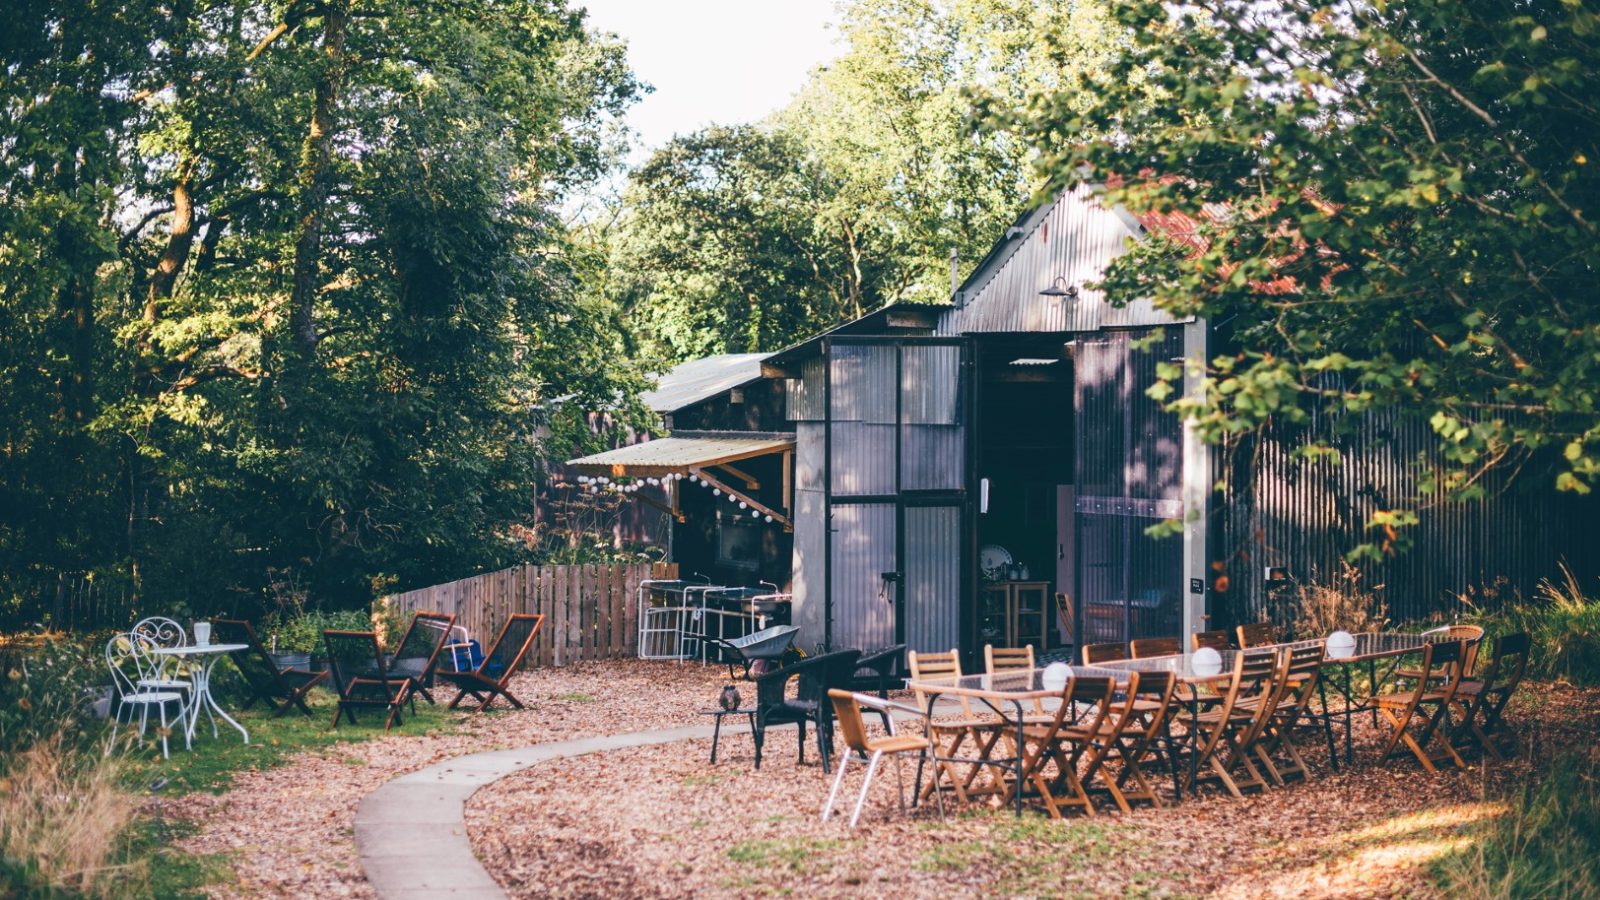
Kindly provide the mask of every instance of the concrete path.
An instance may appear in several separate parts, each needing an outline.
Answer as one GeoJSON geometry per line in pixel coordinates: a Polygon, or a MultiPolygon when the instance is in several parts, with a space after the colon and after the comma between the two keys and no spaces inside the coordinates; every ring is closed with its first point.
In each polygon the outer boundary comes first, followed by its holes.
{"type": "MultiPolygon", "coordinates": [[[[446,760],[389,781],[360,801],[355,820],[355,841],[365,877],[383,900],[432,900],[436,898],[504,899],[505,893],[480,864],[473,851],[464,822],[464,804],[480,787],[545,761],[610,750],[712,737],[713,725],[695,725],[532,745],[516,749],[477,753],[446,760]]],[[[749,733],[739,720],[729,720],[730,737],[737,740],[749,733]]],[[[935,708],[942,715],[960,708],[942,701],[935,708]]],[[[896,713],[897,722],[906,718],[896,713]]]]}
{"type": "MultiPolygon", "coordinates": [[[[364,874],[381,899],[422,900],[426,898],[505,898],[505,893],[476,859],[464,823],[464,804],[480,787],[541,762],[602,751],[710,737],[711,725],[697,725],[533,745],[516,749],[478,753],[450,759],[391,780],[362,800],[355,818],[355,840],[364,874]]],[[[730,729],[736,739],[746,732],[736,727],[730,729]]]]}

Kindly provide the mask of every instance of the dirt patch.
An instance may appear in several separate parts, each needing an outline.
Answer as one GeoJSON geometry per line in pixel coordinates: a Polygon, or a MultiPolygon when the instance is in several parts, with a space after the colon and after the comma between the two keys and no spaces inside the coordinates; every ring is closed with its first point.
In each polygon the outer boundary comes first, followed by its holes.
{"type": "MultiPolygon", "coordinates": [[[[902,814],[896,807],[894,769],[879,774],[858,831],[816,818],[829,785],[810,748],[806,766],[795,765],[793,728],[774,732],[762,770],[754,771],[751,740],[740,727],[725,735],[718,765],[710,766],[706,740],[624,750],[542,764],[480,790],[468,805],[467,820],[476,851],[490,872],[515,896],[731,897],[764,894],[870,897],[912,896],[1209,895],[1229,897],[1434,895],[1427,873],[1432,861],[1461,842],[1464,827],[1500,809],[1484,799],[1488,787],[1529,777],[1534,764],[1562,747],[1593,746],[1600,691],[1529,685],[1510,711],[1527,750],[1517,761],[1428,775],[1414,763],[1375,764],[1377,734],[1364,716],[1356,723],[1356,767],[1334,775],[1323,752],[1311,752],[1316,780],[1236,800],[1213,794],[1174,808],[1097,815],[1052,822],[1036,810],[1014,815],[981,807],[961,810],[944,822],[931,806],[902,814]]],[[[859,768],[840,793],[852,801],[860,785],[859,768]]]]}

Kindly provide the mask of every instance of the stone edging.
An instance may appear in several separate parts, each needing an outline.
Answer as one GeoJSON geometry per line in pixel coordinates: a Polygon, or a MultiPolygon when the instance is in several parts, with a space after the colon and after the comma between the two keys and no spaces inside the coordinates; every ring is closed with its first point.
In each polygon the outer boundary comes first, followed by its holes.
{"type": "Polygon", "coordinates": [[[453,758],[395,778],[363,798],[356,812],[354,835],[363,874],[381,899],[422,900],[426,898],[505,898],[505,893],[476,858],[464,823],[464,804],[480,787],[541,762],[603,751],[711,737],[712,726],[697,725],[537,744],[515,749],[476,753],[453,758]]]}

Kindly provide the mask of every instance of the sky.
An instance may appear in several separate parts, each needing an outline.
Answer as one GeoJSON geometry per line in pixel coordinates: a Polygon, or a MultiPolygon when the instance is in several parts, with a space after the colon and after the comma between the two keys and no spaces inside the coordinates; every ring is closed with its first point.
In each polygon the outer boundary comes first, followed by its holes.
{"type": "Polygon", "coordinates": [[[635,155],[711,123],[728,124],[756,121],[786,104],[813,67],[833,59],[839,52],[830,23],[834,16],[833,0],[578,0],[573,4],[587,7],[589,26],[618,34],[627,43],[630,63],[637,76],[656,89],[633,107],[627,118],[642,145],[635,155]]]}

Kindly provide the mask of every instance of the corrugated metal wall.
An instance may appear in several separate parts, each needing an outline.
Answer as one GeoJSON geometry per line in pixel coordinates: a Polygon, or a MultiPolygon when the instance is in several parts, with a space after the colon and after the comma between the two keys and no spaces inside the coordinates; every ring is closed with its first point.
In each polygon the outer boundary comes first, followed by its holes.
{"type": "MultiPolygon", "coordinates": [[[[825,531],[827,527],[825,498],[819,484],[819,489],[796,489],[795,494],[791,623],[801,628],[797,642],[808,650],[822,643],[825,637],[825,585],[825,531]]],[[[816,431],[821,432],[820,426],[812,426],[816,431]]]]}
{"type": "MultiPolygon", "coordinates": [[[[1279,621],[1290,616],[1290,591],[1274,597],[1264,582],[1264,566],[1283,564],[1298,581],[1327,581],[1351,549],[1374,537],[1364,526],[1375,511],[1415,505],[1420,458],[1436,461],[1433,436],[1427,422],[1382,412],[1351,419],[1339,435],[1333,418],[1319,417],[1306,432],[1279,431],[1215,453],[1219,478],[1227,475],[1227,490],[1213,499],[1213,524],[1208,540],[1213,558],[1225,562],[1230,576],[1229,592],[1212,595],[1212,615],[1226,624],[1255,620],[1267,613],[1279,621]],[[1341,449],[1340,458],[1309,461],[1292,455],[1309,434],[1319,435],[1341,449]]],[[[1453,618],[1470,610],[1457,598],[1471,591],[1473,605],[1494,606],[1519,592],[1530,596],[1540,578],[1557,576],[1562,558],[1591,583],[1600,572],[1600,541],[1593,529],[1600,502],[1556,495],[1549,486],[1508,482],[1508,472],[1491,472],[1485,479],[1486,497],[1468,502],[1433,501],[1420,510],[1420,524],[1404,530],[1412,547],[1380,563],[1361,563],[1362,583],[1374,589],[1395,621],[1441,616],[1453,618]]]]}
{"type": "Polygon", "coordinates": [[[936,652],[958,647],[960,630],[961,564],[962,544],[960,507],[908,507],[905,511],[906,574],[905,595],[906,624],[905,637],[909,649],[921,652],[936,652]]]}
{"type": "Polygon", "coordinates": [[[1090,187],[1082,186],[1061,195],[1051,206],[1028,219],[1025,233],[1016,239],[1009,255],[1002,255],[969,280],[967,304],[942,316],[936,330],[942,335],[994,332],[1086,332],[1109,326],[1138,326],[1168,324],[1176,321],[1145,300],[1116,310],[1106,302],[1103,293],[1088,286],[1099,279],[1107,262],[1125,250],[1125,240],[1138,234],[1136,221],[1100,207],[1090,187]],[[1043,296],[1039,294],[1059,277],[1079,291],[1075,299],[1043,296]]]}
{"type": "Polygon", "coordinates": [[[902,490],[959,490],[964,488],[965,462],[965,437],[962,425],[965,411],[961,407],[961,347],[949,345],[922,346],[909,343],[902,348],[901,379],[902,410],[901,485],[902,490]]]}
{"type": "Polygon", "coordinates": [[[894,603],[893,592],[886,589],[882,573],[896,571],[895,518],[896,512],[894,504],[837,504],[833,506],[832,565],[832,595],[834,614],[833,643],[835,647],[870,649],[895,644],[894,603]]]}

